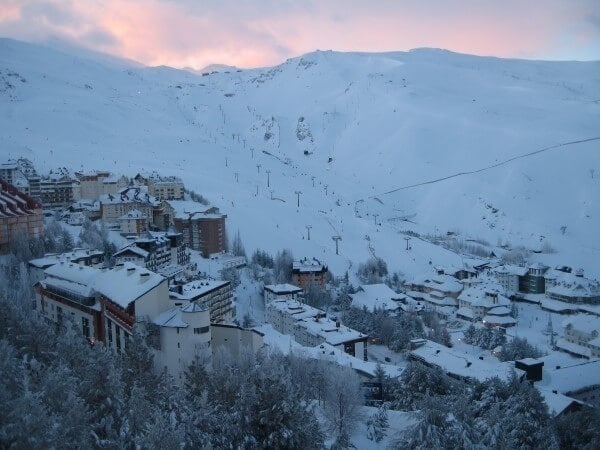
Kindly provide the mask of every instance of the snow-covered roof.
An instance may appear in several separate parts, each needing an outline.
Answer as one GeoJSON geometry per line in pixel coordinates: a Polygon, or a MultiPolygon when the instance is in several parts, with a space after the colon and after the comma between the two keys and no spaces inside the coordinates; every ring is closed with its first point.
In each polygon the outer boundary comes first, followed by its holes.
{"type": "Polygon", "coordinates": [[[326,313],[322,310],[296,300],[281,299],[283,300],[275,300],[268,304],[268,308],[275,309],[298,321],[308,318],[313,318],[317,316],[325,317],[326,313]]]}
{"type": "Polygon", "coordinates": [[[523,276],[527,274],[528,270],[526,267],[519,266],[513,265],[503,265],[493,268],[492,272],[498,275],[508,275],[523,276]]]}
{"type": "Polygon", "coordinates": [[[542,379],[538,384],[552,390],[556,390],[563,394],[575,393],[581,390],[595,386],[600,386],[600,360],[594,360],[568,366],[546,370],[545,366],[542,379]]]}
{"type": "Polygon", "coordinates": [[[63,280],[81,286],[81,292],[98,292],[124,308],[137,299],[164,281],[164,277],[148,270],[127,262],[110,270],[105,270],[69,263],[58,263],[45,270],[46,279],[42,283],[54,283],[53,279],[63,280]]]}
{"type": "Polygon", "coordinates": [[[464,285],[451,275],[436,275],[427,275],[415,277],[410,283],[414,286],[422,286],[427,288],[445,293],[452,293],[456,294],[462,291],[464,285]]]}
{"type": "Polygon", "coordinates": [[[165,327],[180,328],[184,328],[188,327],[188,323],[184,322],[182,319],[181,308],[175,307],[165,311],[161,313],[153,319],[153,323],[160,326],[165,327]]]}
{"type": "Polygon", "coordinates": [[[155,206],[161,203],[154,197],[148,194],[146,186],[131,186],[122,189],[115,194],[102,194],[99,199],[101,203],[106,204],[136,203],[141,204],[155,206]]]}
{"type": "Polygon", "coordinates": [[[385,284],[373,284],[371,285],[361,285],[355,294],[350,294],[352,301],[352,306],[360,308],[366,307],[371,311],[377,309],[396,310],[398,307],[398,302],[406,297],[404,294],[397,294],[385,284]]]}
{"type": "MultiPolygon", "coordinates": [[[[269,346],[277,349],[285,354],[293,353],[298,356],[307,358],[323,360],[332,362],[342,366],[352,368],[369,376],[374,378],[377,365],[377,362],[367,361],[351,356],[340,349],[326,343],[313,347],[306,347],[299,344],[295,341],[292,336],[282,334],[274,330],[272,326],[268,324],[264,324],[254,329],[262,333],[264,337],[264,343],[269,346]]],[[[389,377],[397,379],[402,373],[405,368],[389,364],[381,364],[381,366],[389,377]]]]}
{"type": "Polygon", "coordinates": [[[490,356],[482,359],[465,353],[461,353],[455,350],[434,342],[427,340],[425,344],[409,352],[411,356],[428,364],[436,366],[440,368],[447,373],[464,378],[476,379],[482,381],[498,376],[502,379],[508,379],[514,370],[518,375],[524,373],[520,369],[516,369],[513,364],[506,362],[500,362],[495,358],[490,356]]]}
{"type": "Polygon", "coordinates": [[[510,309],[505,306],[500,306],[489,309],[487,312],[488,315],[502,316],[511,314],[510,313],[510,309]]]}
{"type": "Polygon", "coordinates": [[[149,253],[149,252],[145,250],[140,248],[134,243],[127,246],[116,252],[113,256],[116,257],[120,256],[127,253],[132,253],[144,259],[148,257],[149,253]]]}
{"type": "Polygon", "coordinates": [[[166,280],[163,276],[140,267],[132,263],[127,262],[120,266],[116,266],[112,270],[102,271],[98,274],[95,281],[94,288],[112,301],[125,308],[132,302],[136,300],[166,280]]]}
{"type": "Polygon", "coordinates": [[[513,318],[509,316],[486,315],[482,318],[483,323],[487,323],[495,325],[504,325],[504,326],[516,324],[516,320],[513,318]]]}
{"type": "Polygon", "coordinates": [[[181,293],[171,290],[169,294],[172,298],[176,298],[185,300],[194,301],[215,290],[231,284],[227,281],[208,279],[204,280],[199,280],[188,283],[181,286],[181,293]]]}
{"type": "Polygon", "coordinates": [[[189,326],[188,322],[186,322],[186,314],[191,314],[204,312],[208,312],[210,310],[199,303],[193,302],[181,307],[173,307],[161,313],[153,319],[153,323],[160,326],[175,328],[185,328],[189,326]]]}
{"type": "Polygon", "coordinates": [[[580,404],[583,403],[573,398],[569,397],[557,392],[553,392],[552,390],[541,387],[536,384],[535,386],[539,391],[548,407],[550,413],[555,417],[559,415],[567,409],[571,404],[576,403],[580,404]]]}
{"type": "Polygon", "coordinates": [[[224,215],[219,213],[219,209],[213,206],[209,206],[196,202],[188,200],[169,200],[168,202],[174,210],[174,217],[179,219],[200,218],[220,218],[224,215]]]}
{"type": "Polygon", "coordinates": [[[293,271],[303,273],[320,272],[324,270],[327,270],[327,266],[317,259],[315,258],[310,259],[308,258],[304,258],[298,261],[294,261],[292,267],[293,271]]]}
{"type": "Polygon", "coordinates": [[[61,262],[75,262],[83,258],[85,258],[104,255],[103,251],[80,248],[76,248],[71,251],[59,254],[54,254],[50,253],[41,258],[34,259],[29,261],[29,265],[37,268],[44,269],[61,262]]]}
{"type": "Polygon", "coordinates": [[[579,305],[576,305],[556,300],[545,298],[540,299],[540,305],[545,309],[551,311],[558,312],[562,312],[577,311],[579,305]]]}
{"type": "Polygon", "coordinates": [[[279,284],[265,285],[264,289],[278,295],[283,295],[293,293],[297,293],[302,292],[302,288],[288,283],[283,284],[279,284]]]}
{"type": "Polygon", "coordinates": [[[366,340],[367,336],[357,331],[342,325],[328,318],[306,318],[297,322],[297,326],[305,329],[311,333],[311,334],[321,336],[328,343],[335,346],[347,342],[362,340],[366,340]]]}
{"type": "Polygon", "coordinates": [[[474,317],[474,313],[471,308],[465,307],[460,307],[462,308],[458,308],[458,309],[456,312],[457,315],[471,319],[475,318],[474,317]]]}
{"type": "Polygon", "coordinates": [[[556,347],[565,351],[572,354],[582,356],[587,358],[591,358],[591,350],[587,347],[571,342],[570,342],[562,338],[558,338],[555,343],[556,347]]]}
{"type": "Polygon", "coordinates": [[[510,306],[510,300],[501,294],[501,287],[487,284],[471,287],[466,289],[459,295],[458,300],[468,303],[472,306],[481,306],[487,308],[493,308],[499,306],[510,306]]]}

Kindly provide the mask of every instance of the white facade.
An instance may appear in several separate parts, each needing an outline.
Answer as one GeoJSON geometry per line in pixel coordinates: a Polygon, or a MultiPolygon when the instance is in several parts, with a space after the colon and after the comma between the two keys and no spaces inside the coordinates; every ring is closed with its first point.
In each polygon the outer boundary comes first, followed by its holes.
{"type": "Polygon", "coordinates": [[[177,381],[182,381],[183,374],[186,368],[197,358],[206,365],[210,365],[211,355],[211,338],[210,315],[209,310],[197,304],[192,303],[183,307],[169,309],[158,316],[153,320],[154,324],[159,326],[160,334],[160,347],[155,354],[155,363],[158,368],[164,367],[171,376],[177,381]]]}

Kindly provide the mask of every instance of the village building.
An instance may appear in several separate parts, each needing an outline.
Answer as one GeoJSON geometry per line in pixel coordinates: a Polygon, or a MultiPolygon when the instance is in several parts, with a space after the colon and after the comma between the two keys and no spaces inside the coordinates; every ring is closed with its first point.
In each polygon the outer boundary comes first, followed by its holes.
{"type": "Polygon", "coordinates": [[[578,314],[569,317],[563,321],[563,338],[557,339],[556,345],[559,349],[577,356],[589,359],[594,358],[600,358],[599,338],[600,336],[600,318],[592,315],[584,314],[578,314]]]}
{"type": "MultiPolygon", "coordinates": [[[[169,294],[167,278],[130,263],[118,264],[112,269],[101,269],[62,261],[47,268],[43,279],[35,285],[36,295],[36,310],[48,321],[60,325],[75,324],[90,343],[101,343],[111,350],[120,353],[124,351],[134,331],[134,326],[141,326],[146,330],[148,343],[154,352],[156,367],[167,371],[179,383],[186,366],[196,358],[208,365],[215,347],[211,332],[212,305],[210,301],[185,301],[173,302],[169,294]]],[[[218,345],[223,345],[233,352],[240,352],[242,347],[248,346],[255,351],[262,346],[261,334],[220,326],[217,335],[218,345]]]]}
{"type": "Polygon", "coordinates": [[[409,359],[420,362],[425,365],[431,367],[437,367],[453,378],[466,382],[478,381],[482,382],[491,378],[498,377],[503,380],[510,380],[514,371],[519,378],[525,377],[525,372],[517,367],[512,362],[499,362],[494,356],[474,356],[445,346],[426,339],[418,339],[411,343],[411,348],[409,352],[409,359]]]}
{"type": "Polygon", "coordinates": [[[119,218],[133,210],[137,210],[148,218],[149,222],[153,216],[154,207],[160,204],[154,197],[149,195],[146,187],[127,187],[114,194],[105,194],[100,196],[101,214],[101,219],[108,223],[117,224],[119,218]]]}
{"type": "Polygon", "coordinates": [[[302,298],[303,289],[297,286],[290,284],[286,283],[284,284],[265,285],[264,288],[263,294],[265,301],[265,305],[275,300],[294,300],[302,298]]]}
{"type": "MultiPolygon", "coordinates": [[[[503,321],[501,319],[493,319],[487,316],[507,316],[510,312],[509,308],[511,304],[510,300],[500,293],[501,287],[488,284],[484,284],[479,286],[468,288],[461,293],[458,298],[459,309],[457,311],[457,316],[469,320],[484,320],[486,319],[503,321]],[[505,309],[498,309],[502,307],[505,309]]],[[[507,319],[506,326],[510,323],[510,325],[514,325],[517,321],[507,319]]]]}
{"type": "Polygon", "coordinates": [[[545,293],[545,274],[550,267],[538,262],[529,265],[527,268],[527,273],[523,276],[519,278],[519,292],[535,294],[541,294],[545,293]]]}
{"type": "Polygon", "coordinates": [[[367,360],[367,342],[368,336],[342,325],[337,321],[327,318],[325,312],[294,300],[274,300],[266,305],[265,318],[278,332],[293,336],[295,341],[303,346],[315,347],[323,343],[329,344],[353,356],[367,360]]]}
{"type": "Polygon", "coordinates": [[[444,317],[448,317],[455,311],[458,306],[458,300],[454,297],[450,297],[439,291],[433,290],[428,293],[416,291],[408,291],[406,295],[423,305],[421,307],[427,307],[432,309],[440,315],[444,317]]]}
{"type": "Polygon", "coordinates": [[[60,209],[69,207],[75,201],[81,199],[79,182],[70,175],[69,171],[65,168],[59,168],[40,179],[40,200],[46,209],[60,209]]]}
{"type": "Polygon", "coordinates": [[[188,264],[190,259],[190,255],[185,246],[181,234],[173,231],[163,232],[154,232],[146,231],[139,236],[132,239],[130,243],[125,246],[113,255],[116,262],[131,262],[142,267],[158,272],[166,267],[175,265],[182,266],[188,264]]]}
{"type": "Polygon", "coordinates": [[[326,276],[328,270],[327,266],[315,258],[310,259],[305,258],[298,261],[294,261],[292,267],[292,283],[307,290],[312,286],[315,286],[319,288],[324,289],[327,281],[326,276]]]}
{"type": "Polygon", "coordinates": [[[546,367],[543,372],[543,379],[538,383],[536,383],[536,387],[567,396],[574,399],[597,408],[600,407],[600,358],[575,364],[546,367]]]}
{"type": "Polygon", "coordinates": [[[520,280],[523,277],[528,273],[528,269],[524,267],[512,265],[502,265],[491,270],[491,272],[496,278],[504,290],[505,294],[510,295],[519,292],[520,280]]]}
{"type": "Polygon", "coordinates": [[[11,184],[21,192],[26,194],[39,201],[40,199],[40,182],[41,178],[36,172],[32,162],[25,158],[19,158],[16,160],[9,160],[1,164],[0,165],[0,178],[11,184]]]}
{"type": "Polygon", "coordinates": [[[600,283],[591,280],[584,277],[583,270],[579,270],[574,273],[568,267],[567,270],[550,269],[545,274],[546,296],[554,300],[574,304],[600,304],[600,283]]]}
{"type": "Polygon", "coordinates": [[[92,221],[97,220],[101,218],[100,206],[100,202],[96,200],[96,201],[82,199],[74,202],[66,209],[62,216],[69,223],[76,221],[83,223],[86,218],[92,221]]]}
{"type": "Polygon", "coordinates": [[[197,303],[209,309],[211,323],[229,322],[235,313],[233,302],[233,295],[230,282],[210,279],[203,280],[198,280],[184,284],[175,284],[171,286],[169,294],[171,303],[176,306],[183,306],[189,303],[197,303]]]}
{"type": "Polygon", "coordinates": [[[199,203],[190,201],[171,201],[170,204],[174,209],[175,216],[173,221],[175,229],[183,235],[184,242],[189,248],[200,251],[203,257],[207,258],[212,254],[222,252],[226,250],[226,233],[225,220],[227,216],[219,213],[219,209],[215,207],[206,207],[199,203]]]}
{"type": "Polygon", "coordinates": [[[31,239],[43,236],[43,219],[42,204],[30,196],[21,192],[14,186],[0,179],[0,253],[7,252],[10,243],[15,241],[19,237],[25,237],[31,239]]]}
{"type": "Polygon", "coordinates": [[[124,176],[116,176],[107,171],[90,171],[88,172],[75,172],[75,176],[79,183],[80,189],[80,199],[94,200],[99,199],[101,196],[110,194],[114,195],[121,190],[127,187],[130,181],[124,176]]]}
{"type": "Polygon", "coordinates": [[[147,186],[148,188],[148,192],[160,200],[184,200],[184,196],[185,190],[183,181],[179,177],[171,176],[163,176],[156,172],[146,173],[140,172],[133,179],[137,184],[147,186]]]}
{"type": "Polygon", "coordinates": [[[152,223],[155,230],[160,230],[165,231],[174,225],[174,219],[175,211],[169,202],[163,200],[157,205],[153,209],[152,223]]]}
{"type": "Polygon", "coordinates": [[[28,262],[29,270],[33,278],[37,281],[41,280],[44,276],[44,271],[55,264],[64,263],[71,263],[84,266],[89,266],[97,268],[101,268],[104,266],[105,256],[103,251],[99,250],[94,250],[83,248],[75,248],[71,251],[59,254],[55,253],[47,253],[44,257],[33,259],[28,262]]]}
{"type": "Polygon", "coordinates": [[[125,236],[138,236],[144,231],[148,230],[148,216],[136,209],[132,209],[125,214],[121,216],[117,219],[119,224],[120,233],[125,236]]]}
{"type": "Polygon", "coordinates": [[[445,297],[450,297],[457,298],[460,293],[463,289],[463,284],[454,277],[450,275],[442,274],[437,274],[429,276],[420,276],[415,278],[406,284],[408,289],[411,291],[426,293],[431,293],[432,291],[436,291],[440,293],[445,297]]]}
{"type": "Polygon", "coordinates": [[[212,338],[209,309],[201,304],[193,302],[181,307],[174,307],[166,310],[152,320],[152,324],[157,325],[160,331],[156,349],[155,363],[157,367],[163,367],[176,380],[181,381],[186,368],[196,359],[206,365],[210,364],[212,355],[211,344],[212,338]]]}

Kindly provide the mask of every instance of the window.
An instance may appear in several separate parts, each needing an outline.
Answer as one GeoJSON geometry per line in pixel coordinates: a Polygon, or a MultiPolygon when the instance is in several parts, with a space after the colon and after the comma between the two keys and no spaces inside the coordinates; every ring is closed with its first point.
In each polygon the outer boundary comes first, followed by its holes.
{"type": "Polygon", "coordinates": [[[115,326],[115,341],[117,350],[120,351],[121,347],[120,330],[119,326],[115,326]]]}
{"type": "Polygon", "coordinates": [[[83,335],[86,337],[90,337],[90,328],[89,319],[85,317],[82,317],[82,327],[83,335]]]}
{"type": "Polygon", "coordinates": [[[194,334],[202,334],[207,333],[209,332],[209,328],[208,326],[206,327],[194,328],[194,334]]]}

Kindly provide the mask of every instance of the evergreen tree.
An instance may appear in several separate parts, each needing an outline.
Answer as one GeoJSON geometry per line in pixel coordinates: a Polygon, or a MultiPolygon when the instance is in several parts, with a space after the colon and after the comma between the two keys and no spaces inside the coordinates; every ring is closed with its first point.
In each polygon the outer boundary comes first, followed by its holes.
{"type": "Polygon", "coordinates": [[[241,256],[245,257],[246,256],[246,252],[243,244],[241,238],[239,230],[238,230],[233,240],[231,248],[231,252],[236,256],[241,256]]]}

